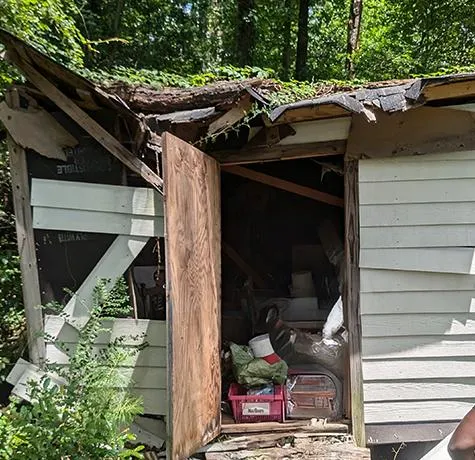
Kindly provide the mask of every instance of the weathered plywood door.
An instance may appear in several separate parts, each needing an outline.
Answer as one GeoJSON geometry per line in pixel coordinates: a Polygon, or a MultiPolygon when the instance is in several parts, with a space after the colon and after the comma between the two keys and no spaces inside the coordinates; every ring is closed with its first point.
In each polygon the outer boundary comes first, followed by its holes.
{"type": "Polygon", "coordinates": [[[221,379],[219,354],[220,350],[221,259],[220,198],[220,174],[218,162],[197,149],[166,132],[163,137],[164,195],[168,301],[167,305],[168,331],[168,372],[169,410],[167,422],[169,434],[168,455],[173,460],[185,458],[218,435],[220,428],[221,379]]]}

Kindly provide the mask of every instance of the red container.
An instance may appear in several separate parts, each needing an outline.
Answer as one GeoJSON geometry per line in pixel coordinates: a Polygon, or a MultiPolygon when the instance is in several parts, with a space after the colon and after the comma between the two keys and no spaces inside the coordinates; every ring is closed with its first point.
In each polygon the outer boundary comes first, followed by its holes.
{"type": "Polygon", "coordinates": [[[234,418],[237,423],[246,423],[276,421],[279,422],[284,422],[285,406],[285,390],[283,385],[274,385],[274,395],[248,395],[245,388],[238,384],[232,383],[228,392],[228,396],[232,406],[234,418]]]}

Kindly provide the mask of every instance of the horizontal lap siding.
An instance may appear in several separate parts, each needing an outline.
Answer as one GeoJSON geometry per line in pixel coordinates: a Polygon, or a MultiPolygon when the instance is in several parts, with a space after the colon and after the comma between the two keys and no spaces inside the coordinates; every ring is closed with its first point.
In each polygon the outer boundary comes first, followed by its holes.
{"type": "MultiPolygon", "coordinates": [[[[167,361],[166,354],[166,325],[164,321],[124,319],[105,320],[103,327],[111,332],[102,332],[96,340],[94,348],[98,352],[116,339],[121,339],[123,345],[132,351],[131,355],[127,357],[120,369],[122,374],[131,387],[132,393],[143,398],[144,414],[162,415],[166,414],[167,388],[166,384],[167,374],[166,365],[167,361]]],[[[70,340],[62,343],[60,348],[49,340],[46,345],[46,354],[48,362],[67,366],[69,359],[68,355],[74,351],[76,338],[72,336],[70,340]]],[[[45,328],[47,336],[54,336],[57,328],[64,322],[63,318],[55,316],[48,316],[45,328]]]]}
{"type": "Polygon", "coordinates": [[[360,245],[363,378],[364,382],[365,422],[369,424],[380,423],[459,421],[475,403],[475,152],[377,160],[360,161],[360,245]]]}

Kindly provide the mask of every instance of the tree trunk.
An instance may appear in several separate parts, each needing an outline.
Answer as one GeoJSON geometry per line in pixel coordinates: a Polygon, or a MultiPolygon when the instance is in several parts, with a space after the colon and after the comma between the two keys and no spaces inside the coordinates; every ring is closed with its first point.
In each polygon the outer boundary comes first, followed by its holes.
{"type": "Polygon", "coordinates": [[[304,80],[308,78],[307,71],[308,41],[309,1],[310,0],[299,0],[299,10],[298,31],[297,44],[296,67],[296,71],[295,75],[297,80],[304,80]]]}
{"type": "Polygon", "coordinates": [[[283,43],[282,54],[282,78],[284,81],[288,81],[290,76],[290,70],[291,48],[291,37],[292,15],[292,0],[285,0],[284,7],[284,18],[282,38],[283,43]]]}
{"type": "Polygon", "coordinates": [[[237,55],[237,65],[241,67],[248,65],[252,65],[252,57],[254,45],[255,33],[254,20],[253,16],[254,12],[254,0],[237,0],[237,5],[238,9],[237,14],[237,41],[236,45],[237,55]]]}
{"type": "Polygon", "coordinates": [[[363,0],[351,0],[349,21],[348,26],[347,51],[346,66],[347,75],[348,79],[352,79],[355,77],[354,60],[354,55],[359,46],[361,22],[363,7],[363,0]]]}
{"type": "Polygon", "coordinates": [[[113,37],[117,37],[119,30],[121,22],[123,12],[125,5],[125,1],[127,0],[118,0],[117,2],[115,14],[113,19],[112,30],[112,35],[113,37]]]}

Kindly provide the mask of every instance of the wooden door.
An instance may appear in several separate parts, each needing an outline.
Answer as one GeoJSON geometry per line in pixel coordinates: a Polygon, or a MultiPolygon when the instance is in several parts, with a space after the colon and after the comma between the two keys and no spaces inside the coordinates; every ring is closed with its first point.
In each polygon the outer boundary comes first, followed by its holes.
{"type": "Polygon", "coordinates": [[[218,162],[168,132],[162,136],[163,153],[165,225],[167,280],[168,362],[168,374],[169,408],[167,422],[169,439],[167,456],[174,460],[186,458],[219,434],[220,428],[221,377],[220,366],[221,251],[220,206],[220,174],[218,162]]]}

